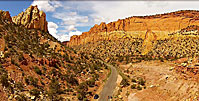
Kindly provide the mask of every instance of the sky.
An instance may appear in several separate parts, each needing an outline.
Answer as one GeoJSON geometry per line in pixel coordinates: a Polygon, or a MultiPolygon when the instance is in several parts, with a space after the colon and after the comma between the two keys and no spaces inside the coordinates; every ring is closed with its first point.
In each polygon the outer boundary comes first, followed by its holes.
{"type": "Polygon", "coordinates": [[[63,0],[59,1],[45,0],[29,0],[25,1],[21,0],[17,1],[11,0],[13,1],[0,1],[0,10],[9,11],[12,17],[13,16],[17,15],[21,12],[24,11],[31,5],[37,5],[39,9],[44,11],[45,12],[47,16],[48,26],[49,33],[59,40],[62,41],[69,41],[71,36],[74,35],[79,35],[87,31],[96,24],[100,24],[102,22],[108,23],[113,21],[117,21],[118,19],[122,19],[133,16],[141,16],[159,14],[171,12],[181,10],[199,10],[199,1],[148,1],[150,0],[142,1],[94,1],[90,0],[86,1],[71,1],[63,0]]]}

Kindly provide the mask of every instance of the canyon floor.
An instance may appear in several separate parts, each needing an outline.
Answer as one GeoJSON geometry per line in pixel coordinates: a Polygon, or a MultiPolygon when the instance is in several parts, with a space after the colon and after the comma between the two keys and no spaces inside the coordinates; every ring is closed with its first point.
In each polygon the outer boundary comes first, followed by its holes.
{"type": "MultiPolygon", "coordinates": [[[[174,62],[170,62],[166,61],[167,62],[153,61],[144,61],[142,62],[133,64],[123,65],[120,66],[122,72],[130,78],[134,78],[139,77],[143,78],[146,81],[145,86],[142,90],[132,89],[130,85],[135,84],[130,81],[129,86],[125,87],[121,87],[121,86],[120,82],[117,82],[117,87],[116,87],[113,100],[122,101],[177,101],[181,100],[188,101],[198,101],[199,99],[198,93],[199,87],[199,85],[197,81],[192,80],[192,79],[187,77],[185,78],[184,74],[176,72],[175,67],[174,69],[175,64],[174,62]]],[[[121,81],[122,77],[118,77],[117,81],[121,81]]]]}

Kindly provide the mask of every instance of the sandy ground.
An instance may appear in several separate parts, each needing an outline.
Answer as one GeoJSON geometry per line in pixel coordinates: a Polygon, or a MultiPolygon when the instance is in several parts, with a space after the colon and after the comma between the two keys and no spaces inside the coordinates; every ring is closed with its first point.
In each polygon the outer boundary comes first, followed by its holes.
{"type": "Polygon", "coordinates": [[[180,101],[184,100],[191,101],[199,101],[199,95],[198,97],[199,91],[199,83],[196,81],[195,81],[188,79],[184,79],[180,73],[176,73],[176,71],[174,70],[169,70],[170,66],[171,67],[175,65],[171,62],[148,61],[147,61],[144,61],[144,62],[133,64],[129,67],[130,66],[122,66],[123,70],[127,69],[130,71],[129,76],[136,76],[143,77],[146,81],[146,87],[148,88],[139,91],[130,89],[130,87],[126,88],[122,88],[122,92],[121,94],[124,99],[122,100],[129,101],[180,101]],[[126,92],[130,92],[131,93],[127,96],[129,97],[124,97],[124,94],[126,94],[126,92]]]}

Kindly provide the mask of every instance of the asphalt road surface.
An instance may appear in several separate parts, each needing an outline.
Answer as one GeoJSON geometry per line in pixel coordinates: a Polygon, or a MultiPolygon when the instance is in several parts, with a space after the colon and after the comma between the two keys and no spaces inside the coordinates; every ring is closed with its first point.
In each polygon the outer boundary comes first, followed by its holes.
{"type": "Polygon", "coordinates": [[[114,90],[116,86],[117,76],[118,78],[118,73],[115,67],[109,64],[105,63],[111,70],[111,73],[108,79],[105,84],[103,89],[102,90],[99,95],[99,100],[97,101],[108,101],[108,99],[109,101],[108,96],[112,96],[114,90]]]}

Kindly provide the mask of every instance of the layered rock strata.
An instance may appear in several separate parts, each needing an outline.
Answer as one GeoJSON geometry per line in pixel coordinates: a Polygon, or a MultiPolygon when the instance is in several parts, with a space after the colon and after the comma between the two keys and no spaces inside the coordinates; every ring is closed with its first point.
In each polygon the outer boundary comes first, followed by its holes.
{"type": "MultiPolygon", "coordinates": [[[[94,42],[102,40],[115,40],[127,38],[134,38],[134,37],[138,38],[147,39],[143,44],[150,41],[154,40],[163,39],[168,37],[168,34],[179,31],[182,29],[192,25],[199,25],[199,11],[193,10],[180,10],[182,11],[178,11],[170,13],[160,14],[148,16],[135,16],[124,19],[119,19],[118,21],[112,22],[107,24],[103,22],[99,25],[95,25],[87,32],[81,33],[83,34],[78,36],[76,35],[71,37],[70,41],[66,43],[69,46],[74,46],[88,43],[90,42],[94,42]],[[153,38],[148,39],[148,36],[152,37],[151,36],[151,34],[153,38]]],[[[150,49],[150,46],[146,46],[149,47],[150,49]]]]}

